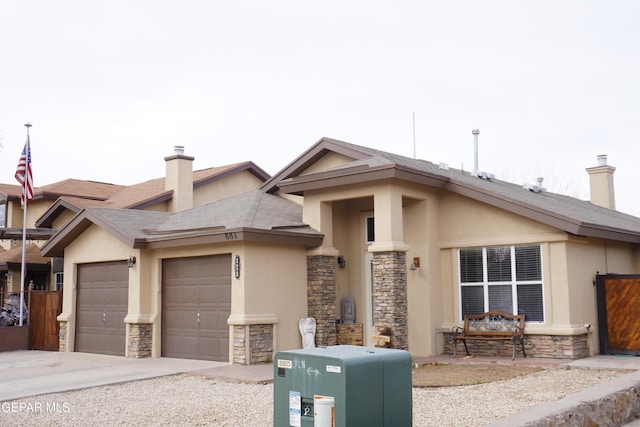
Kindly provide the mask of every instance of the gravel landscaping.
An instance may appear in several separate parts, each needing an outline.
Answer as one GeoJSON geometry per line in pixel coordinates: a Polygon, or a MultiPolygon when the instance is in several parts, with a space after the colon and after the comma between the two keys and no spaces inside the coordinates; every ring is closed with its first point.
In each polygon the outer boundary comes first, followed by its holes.
{"type": "MultiPolygon", "coordinates": [[[[43,425],[52,426],[255,426],[261,427],[271,426],[273,422],[273,384],[264,385],[228,382],[194,375],[176,375],[153,379],[32,397],[0,403],[0,425],[25,426],[43,425]]],[[[555,400],[626,374],[629,371],[609,370],[550,368],[542,371],[511,379],[475,385],[447,387],[413,388],[413,414],[414,426],[481,426],[501,419],[530,406],[555,400]]]]}

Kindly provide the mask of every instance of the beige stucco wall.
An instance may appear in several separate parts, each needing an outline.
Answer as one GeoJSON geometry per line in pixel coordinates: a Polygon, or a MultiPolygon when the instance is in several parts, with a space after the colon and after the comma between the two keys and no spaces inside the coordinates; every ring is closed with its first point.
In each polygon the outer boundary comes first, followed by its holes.
{"type": "Polygon", "coordinates": [[[68,321],[67,350],[73,352],[75,337],[76,271],[77,264],[118,260],[125,260],[131,255],[136,255],[137,264],[129,270],[129,307],[125,323],[151,323],[153,336],[152,357],[161,357],[162,259],[227,254],[232,254],[232,262],[229,267],[232,278],[232,304],[229,324],[274,324],[274,351],[301,347],[297,321],[307,315],[306,277],[306,250],[300,247],[270,246],[238,242],[214,246],[204,245],[182,248],[142,251],[134,250],[99,227],[93,225],[65,249],[65,291],[63,295],[63,311],[58,320],[68,321]],[[233,260],[239,254],[241,262],[241,277],[237,280],[233,274],[233,260]]]}
{"type": "Polygon", "coordinates": [[[203,186],[195,188],[193,194],[193,206],[196,207],[242,193],[258,188],[263,182],[253,174],[248,171],[241,171],[243,172],[233,174],[222,179],[214,181],[203,186]]]}
{"type": "MultiPolygon", "coordinates": [[[[45,199],[40,199],[38,200],[33,200],[28,204],[27,211],[27,219],[26,217],[27,228],[35,228],[35,221],[40,218],[53,203],[55,200],[45,199]]],[[[19,198],[16,202],[9,202],[7,206],[7,214],[6,223],[8,228],[23,228],[24,213],[19,198]]]]}
{"type": "Polygon", "coordinates": [[[346,264],[345,268],[336,268],[336,317],[340,317],[340,303],[343,297],[353,297],[356,307],[356,323],[365,323],[365,297],[364,256],[368,246],[365,240],[365,218],[373,215],[373,200],[371,197],[333,203],[334,244],[340,255],[344,257],[346,264]]]}
{"type": "Polygon", "coordinates": [[[348,163],[354,160],[354,159],[335,152],[329,152],[323,156],[302,172],[300,175],[304,175],[316,172],[321,171],[335,167],[348,163]]]}
{"type": "Polygon", "coordinates": [[[274,326],[274,351],[301,348],[301,337],[298,327],[298,323],[301,318],[307,317],[307,262],[305,248],[297,247],[251,243],[244,245],[243,268],[239,284],[242,289],[242,299],[234,303],[232,310],[232,320],[236,321],[241,320],[236,316],[244,316],[245,324],[256,323],[268,323],[273,316],[278,321],[274,326]]]}
{"type": "Polygon", "coordinates": [[[573,238],[566,245],[569,291],[568,293],[569,303],[565,309],[568,313],[566,321],[573,328],[579,330],[586,324],[591,325],[590,331],[590,347],[592,355],[599,351],[598,336],[600,329],[597,319],[597,304],[596,289],[594,282],[596,274],[638,274],[637,263],[637,253],[633,245],[619,242],[606,241],[599,239],[573,238]]]}
{"type": "Polygon", "coordinates": [[[448,195],[441,202],[441,246],[443,281],[451,288],[443,293],[445,308],[442,326],[448,328],[460,322],[459,295],[457,280],[457,249],[461,247],[474,247],[536,243],[541,244],[544,288],[545,323],[527,323],[527,334],[553,334],[568,335],[585,333],[585,323],[590,325],[590,349],[593,355],[598,350],[596,292],[593,282],[596,272],[604,273],[637,274],[638,256],[632,245],[571,236],[564,232],[509,212],[503,211],[460,196],[448,195]]]}
{"type": "Polygon", "coordinates": [[[366,302],[364,262],[366,251],[406,247],[409,337],[409,350],[420,355],[438,354],[443,350],[440,332],[461,324],[458,275],[458,248],[526,244],[540,244],[543,268],[543,290],[545,309],[545,323],[527,323],[527,334],[568,335],[586,333],[585,325],[589,324],[591,352],[597,351],[597,315],[594,279],[595,272],[638,273],[638,256],[632,245],[607,243],[598,240],[575,237],[555,228],[456,194],[389,180],[383,185],[344,186],[337,189],[306,192],[304,202],[304,221],[325,234],[324,242],[318,253],[345,256],[347,267],[336,271],[336,306],[339,314],[339,303],[343,296],[352,296],[356,302],[356,322],[363,323],[366,302]],[[372,214],[376,219],[376,245],[367,245],[364,241],[364,219],[372,214]],[[402,204],[401,239],[396,228],[400,222],[386,226],[398,211],[399,199],[402,204]],[[409,267],[414,257],[421,257],[421,268],[412,272],[409,267]]]}
{"type": "MultiPolygon", "coordinates": [[[[75,337],[75,325],[76,317],[75,312],[76,302],[77,264],[125,260],[131,255],[139,256],[138,253],[99,227],[92,225],[82,234],[81,238],[77,238],[65,248],[64,267],[64,287],[62,313],[58,316],[58,320],[67,322],[66,351],[74,351],[75,337]]],[[[130,286],[129,298],[130,302],[136,304],[137,296],[132,294],[130,286]]],[[[130,269],[130,282],[133,278],[132,273],[134,269],[130,269]]]]}
{"type": "Polygon", "coordinates": [[[68,209],[66,209],[56,217],[52,224],[52,229],[57,230],[61,229],[63,227],[76,215],[76,212],[74,212],[68,209]]]}
{"type": "Polygon", "coordinates": [[[341,299],[346,296],[354,298],[356,305],[356,323],[366,323],[367,287],[365,265],[366,254],[373,250],[406,250],[409,336],[409,350],[417,354],[437,354],[440,350],[435,332],[441,323],[444,309],[442,303],[445,288],[442,283],[442,273],[439,249],[440,236],[439,215],[439,192],[393,181],[382,187],[361,185],[346,187],[321,193],[307,192],[305,196],[305,221],[325,233],[324,250],[330,254],[329,248],[335,249],[335,255],[345,256],[346,268],[338,268],[336,272],[336,312],[339,317],[341,299]],[[365,241],[365,218],[375,215],[376,223],[376,239],[379,249],[365,241]],[[402,218],[400,229],[385,229],[385,223],[390,222],[392,215],[400,214],[402,218]],[[408,268],[414,257],[420,257],[421,267],[413,272],[408,268]],[[384,215],[388,221],[379,220],[384,215]],[[394,208],[389,207],[393,203],[398,205],[394,208]]]}

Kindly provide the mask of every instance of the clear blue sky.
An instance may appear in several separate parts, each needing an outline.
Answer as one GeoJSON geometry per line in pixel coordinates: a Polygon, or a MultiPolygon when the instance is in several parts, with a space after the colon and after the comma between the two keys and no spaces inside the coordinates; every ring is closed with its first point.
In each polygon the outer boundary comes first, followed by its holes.
{"type": "Polygon", "coordinates": [[[105,2],[22,0],[1,2],[0,9],[0,137],[0,183],[15,183],[13,176],[26,134],[23,124],[30,121],[35,186],[72,178],[129,184],[164,176],[164,156],[171,154],[173,145],[184,145],[196,169],[251,160],[273,175],[320,138],[326,136],[409,156],[414,155],[413,116],[415,112],[415,151],[418,158],[473,169],[473,128],[480,128],[479,168],[516,183],[533,183],[542,175],[547,188],[585,199],[589,197],[586,167],[595,166],[598,154],[606,154],[615,168],[617,209],[640,216],[636,187],[640,179],[640,24],[640,2],[630,0],[444,1],[218,1],[114,0],[105,2]]]}

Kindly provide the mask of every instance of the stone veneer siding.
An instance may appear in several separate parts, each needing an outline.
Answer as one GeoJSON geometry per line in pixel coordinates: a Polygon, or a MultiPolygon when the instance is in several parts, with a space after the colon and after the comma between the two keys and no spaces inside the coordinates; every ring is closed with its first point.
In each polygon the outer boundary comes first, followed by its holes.
{"type": "Polygon", "coordinates": [[[527,408],[492,424],[496,427],[510,427],[515,425],[531,427],[604,426],[619,426],[628,424],[636,421],[640,412],[640,378],[638,372],[634,372],[571,395],[557,401],[549,402],[527,408]]]}
{"type": "Polygon", "coordinates": [[[374,323],[376,330],[379,334],[388,329],[391,337],[390,348],[408,350],[407,288],[406,265],[406,252],[390,251],[388,252],[373,252],[373,273],[374,323]]]}
{"type": "Polygon", "coordinates": [[[129,324],[128,347],[128,358],[144,358],[151,357],[152,345],[152,324],[145,323],[143,324],[129,324]]]}
{"type": "Polygon", "coordinates": [[[266,363],[270,362],[272,360],[273,352],[273,324],[261,324],[259,325],[249,325],[250,349],[251,364],[266,363]]]}
{"type": "Polygon", "coordinates": [[[268,363],[272,360],[273,354],[273,324],[256,324],[254,325],[235,325],[233,331],[233,363],[236,364],[248,365],[264,363],[268,363]]]}
{"type": "Polygon", "coordinates": [[[337,258],[333,256],[309,256],[307,259],[307,299],[308,311],[307,316],[315,318],[316,324],[316,329],[315,342],[316,346],[329,346],[337,344],[336,320],[336,286],[335,282],[336,272],[337,258]]]}
{"type": "Polygon", "coordinates": [[[233,329],[233,358],[232,363],[236,364],[247,365],[247,352],[246,348],[247,340],[246,334],[249,325],[235,325],[233,329]]]}
{"type": "MultiPolygon", "coordinates": [[[[576,359],[589,357],[588,334],[574,335],[570,336],[552,335],[525,335],[524,344],[527,357],[565,359],[576,359]]],[[[470,354],[480,356],[506,356],[511,357],[512,353],[512,346],[511,341],[479,341],[468,341],[467,344],[470,354]]],[[[444,353],[453,355],[453,346],[450,332],[444,332],[445,343],[444,348],[444,353]]],[[[466,355],[463,343],[458,343],[458,355],[462,356],[466,355]]],[[[522,351],[519,343],[517,347],[516,357],[522,357],[522,351]]]]}
{"type": "Polygon", "coordinates": [[[337,345],[350,345],[363,346],[363,324],[341,324],[336,324],[337,332],[337,345]]]}
{"type": "Polygon", "coordinates": [[[66,342],[67,334],[67,329],[68,323],[65,321],[60,321],[59,324],[59,351],[63,352],[67,350],[66,342]]]}

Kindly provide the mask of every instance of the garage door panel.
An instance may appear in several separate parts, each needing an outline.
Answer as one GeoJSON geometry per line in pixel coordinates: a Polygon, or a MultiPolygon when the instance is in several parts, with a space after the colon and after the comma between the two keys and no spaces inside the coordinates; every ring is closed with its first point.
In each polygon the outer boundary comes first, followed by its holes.
{"type": "Polygon", "coordinates": [[[163,260],[163,356],[223,361],[228,361],[229,333],[227,322],[231,307],[231,256],[226,255],[163,260]]]}
{"type": "Polygon", "coordinates": [[[127,313],[128,295],[128,269],[125,262],[102,263],[79,265],[78,270],[76,336],[76,351],[102,354],[119,355],[124,356],[126,343],[126,327],[124,320],[127,313]]]}

